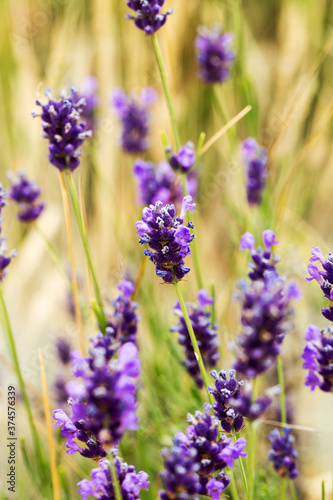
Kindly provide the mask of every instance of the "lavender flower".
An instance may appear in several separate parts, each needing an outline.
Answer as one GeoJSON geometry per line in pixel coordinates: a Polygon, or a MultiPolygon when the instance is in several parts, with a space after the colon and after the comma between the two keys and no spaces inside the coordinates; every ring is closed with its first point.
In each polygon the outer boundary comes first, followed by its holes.
{"type": "Polygon", "coordinates": [[[135,287],[131,281],[124,280],[117,286],[120,293],[118,297],[112,302],[113,308],[113,314],[108,317],[108,327],[113,329],[113,335],[114,341],[118,342],[122,345],[127,342],[136,343],[136,339],[138,319],[136,312],[138,305],[130,300],[131,295],[135,292],[135,287]]]}
{"type": "Polygon", "coordinates": [[[251,379],[264,372],[274,365],[277,357],[281,352],[281,345],[285,336],[293,327],[291,320],[293,313],[291,301],[299,298],[299,291],[292,282],[286,284],[284,278],[269,274],[263,281],[254,281],[250,287],[244,289],[241,294],[242,306],[241,322],[242,328],[237,338],[238,350],[238,356],[233,368],[251,379]]]}
{"type": "Polygon", "coordinates": [[[273,231],[267,230],[263,232],[264,250],[260,248],[256,251],[254,238],[251,233],[246,233],[242,236],[240,250],[249,249],[252,255],[251,270],[249,277],[252,282],[250,286],[243,282],[239,284],[240,291],[237,298],[242,302],[242,310],[241,321],[242,329],[237,339],[239,349],[238,358],[233,366],[237,371],[243,374],[248,378],[253,378],[269,369],[275,362],[281,351],[281,345],[286,333],[293,328],[291,320],[293,312],[291,301],[300,299],[300,291],[294,282],[286,282],[285,278],[280,276],[275,266],[279,257],[272,255],[271,247],[278,243],[273,231]]]}
{"type": "Polygon", "coordinates": [[[241,237],[239,250],[248,250],[251,252],[252,262],[250,262],[249,266],[251,270],[248,276],[252,281],[263,280],[265,276],[269,273],[274,275],[278,275],[275,264],[280,260],[278,256],[272,253],[272,247],[280,243],[276,240],[276,236],[272,230],[265,230],[263,233],[264,250],[260,247],[255,251],[255,240],[253,235],[248,232],[241,237]]]}
{"type": "Polygon", "coordinates": [[[134,20],[135,24],[138,28],[142,30],[148,35],[152,35],[162,27],[166,22],[167,16],[173,12],[173,9],[169,9],[164,13],[160,12],[164,4],[165,0],[128,0],[126,3],[129,8],[136,12],[136,17],[128,13],[125,18],[129,19],[134,20]]]}
{"type": "Polygon", "coordinates": [[[189,142],[184,146],[182,146],[176,154],[171,152],[170,157],[170,161],[169,159],[171,165],[175,171],[179,171],[182,173],[188,173],[191,168],[196,162],[196,157],[194,149],[194,143],[189,142]]]}
{"type": "MultiPolygon", "coordinates": [[[[83,500],[88,500],[90,497],[101,500],[116,500],[115,490],[112,479],[109,460],[101,459],[99,462],[99,467],[92,470],[90,476],[92,480],[83,479],[78,484],[79,487],[78,492],[81,496],[83,500]]],[[[147,490],[149,486],[148,475],[145,471],[136,472],[135,467],[124,462],[118,457],[113,459],[120,487],[122,500],[138,500],[141,489],[147,490]]],[[[111,451],[114,453],[118,450],[114,449],[111,451]]]]}
{"type": "Polygon", "coordinates": [[[127,94],[120,88],[113,91],[111,98],[111,102],[118,116],[122,123],[123,130],[121,138],[121,143],[125,152],[130,153],[140,153],[146,151],[149,147],[149,142],[147,138],[149,132],[150,114],[150,108],[156,100],[157,95],[154,89],[145,87],[137,97],[132,94],[127,94]]]}
{"type": "Polygon", "coordinates": [[[211,406],[205,403],[204,413],[197,411],[194,416],[189,413],[187,419],[190,423],[185,434],[181,433],[176,434],[174,441],[175,446],[170,450],[166,449],[162,451],[165,461],[165,469],[161,475],[166,489],[159,494],[162,500],[193,498],[193,495],[210,495],[214,500],[217,494],[229,485],[230,479],[223,470],[227,467],[233,467],[233,461],[246,456],[245,448],[246,442],[242,437],[233,444],[231,439],[224,436],[219,437],[218,420],[209,414],[211,406]]]}
{"type": "Polygon", "coordinates": [[[68,417],[62,410],[54,410],[54,417],[57,422],[57,426],[62,427],[61,434],[67,437],[67,454],[78,452],[82,455],[90,458],[105,457],[104,447],[115,445],[122,436],[125,430],[137,430],[136,403],[136,386],[133,379],[138,378],[140,365],[137,355],[137,350],[134,344],[128,342],[120,347],[118,351],[118,359],[108,359],[107,352],[103,347],[92,347],[89,357],[85,358],[77,351],[72,351],[71,356],[74,376],[83,378],[83,385],[76,381],[71,381],[65,386],[70,397],[69,402],[72,408],[72,416],[68,417]],[[75,442],[74,438],[85,443],[88,448],[82,448],[75,442]]]}
{"type": "Polygon", "coordinates": [[[234,61],[236,53],[231,47],[234,36],[232,33],[222,33],[222,30],[220,26],[216,25],[210,30],[205,27],[200,27],[198,36],[195,43],[197,51],[197,56],[199,68],[199,76],[205,83],[210,84],[224,82],[230,78],[230,70],[234,61]]]}
{"type": "Polygon", "coordinates": [[[294,479],[298,476],[297,463],[296,459],[298,454],[294,447],[294,437],[290,434],[291,430],[284,427],[282,435],[280,435],[279,429],[274,429],[268,436],[271,442],[272,448],[269,453],[268,458],[273,464],[275,470],[281,478],[289,477],[290,479],[294,479]]]}
{"type": "Polygon", "coordinates": [[[258,419],[268,408],[271,404],[274,397],[280,394],[280,386],[275,386],[268,389],[258,398],[255,400],[253,400],[252,390],[252,386],[250,383],[246,383],[243,389],[238,394],[237,399],[231,398],[230,403],[233,409],[243,416],[251,421],[258,419]]]}
{"type": "MultiPolygon", "coordinates": [[[[151,162],[146,162],[140,159],[133,164],[133,174],[136,179],[138,188],[138,203],[142,204],[146,206],[152,204],[154,205],[157,201],[161,201],[165,204],[170,203],[177,205],[181,205],[183,198],[183,193],[182,186],[175,173],[167,162],[163,161],[155,165],[151,162]]],[[[187,191],[194,199],[197,189],[197,183],[196,174],[193,170],[186,178],[186,185],[187,191]]]]}
{"type": "Polygon", "coordinates": [[[0,182],[0,234],[1,232],[2,226],[1,228],[2,216],[2,211],[5,206],[7,206],[7,197],[8,195],[6,190],[2,188],[4,187],[2,185],[0,182]]]}
{"type": "Polygon", "coordinates": [[[247,198],[250,205],[259,205],[262,200],[262,193],[266,183],[266,179],[268,174],[267,169],[267,153],[265,149],[259,146],[257,142],[252,138],[250,137],[242,143],[241,148],[242,158],[246,168],[247,180],[247,198]]]}
{"type": "Polygon", "coordinates": [[[305,338],[307,341],[302,357],[304,361],[303,368],[308,369],[308,374],[306,378],[305,385],[310,387],[312,391],[318,386],[323,392],[332,392],[333,388],[333,328],[331,327],[320,330],[314,325],[310,325],[307,329],[305,338]]]}
{"type": "Polygon", "coordinates": [[[156,275],[160,277],[167,283],[172,283],[181,279],[191,270],[184,265],[184,258],[190,254],[190,243],[193,239],[195,235],[191,235],[190,230],[194,225],[190,222],[185,226],[183,226],[184,218],[188,210],[195,211],[195,205],[192,201],[192,197],[189,195],[184,197],[180,216],[176,217],[175,205],[164,205],[159,201],[154,205],[144,208],[143,213],[142,220],[136,223],[137,231],[140,237],[139,244],[148,244],[150,249],[146,248],[144,253],[149,257],[156,267],[156,275]]]}
{"type": "MultiPolygon", "coordinates": [[[[203,289],[198,292],[198,305],[194,304],[187,304],[187,309],[204,363],[206,367],[215,367],[219,359],[219,354],[218,350],[219,342],[217,334],[217,325],[212,323],[210,319],[211,313],[205,310],[205,306],[213,304],[213,299],[209,299],[207,291],[203,289]]],[[[185,321],[178,301],[174,308],[174,312],[179,318],[179,325],[170,328],[171,332],[179,332],[178,341],[184,348],[186,357],[184,364],[188,372],[195,380],[198,387],[202,388],[204,384],[202,378],[185,321]]]]}
{"type": "Polygon", "coordinates": [[[67,339],[63,338],[58,338],[55,343],[57,351],[57,354],[60,361],[65,366],[69,364],[71,360],[70,355],[71,347],[70,343],[67,339]]]}
{"type": "MultiPolygon", "coordinates": [[[[13,257],[17,256],[17,250],[12,250],[9,254],[8,251],[7,242],[6,238],[2,236],[0,239],[0,283],[7,274],[7,269],[13,257]]],[[[7,205],[7,198],[8,194],[6,190],[4,190],[2,185],[0,182],[0,235],[2,231],[2,223],[3,219],[2,216],[2,212],[3,208],[7,205]]]]}
{"type": "Polygon", "coordinates": [[[81,99],[75,103],[76,90],[72,88],[69,95],[63,92],[58,100],[54,98],[50,89],[46,89],[45,94],[49,99],[47,103],[43,105],[39,99],[35,103],[43,109],[40,113],[32,112],[33,117],[40,116],[42,121],[42,127],[44,132],[43,137],[49,140],[49,152],[48,156],[50,163],[61,171],[68,170],[73,171],[78,167],[80,162],[79,157],[81,153],[79,149],[87,137],[91,137],[92,133],[91,130],[87,130],[86,122],[81,120],[85,100],[81,99]]]}
{"type": "Polygon", "coordinates": [[[233,431],[237,433],[242,427],[244,422],[243,416],[231,406],[231,400],[234,402],[238,400],[241,396],[241,389],[243,385],[243,380],[237,381],[235,370],[228,370],[228,376],[226,370],[221,370],[218,374],[216,370],[211,371],[211,375],[215,380],[215,386],[209,386],[208,391],[214,396],[215,402],[213,405],[214,413],[215,417],[219,420],[224,431],[230,433],[233,431]]]}
{"type": "Polygon", "coordinates": [[[325,259],[320,249],[314,246],[311,250],[312,257],[309,259],[311,263],[308,266],[308,271],[311,276],[307,278],[307,282],[315,279],[318,283],[326,298],[328,298],[330,302],[329,308],[322,308],[322,315],[327,319],[333,323],[333,308],[332,304],[333,298],[333,258],[332,254],[327,255],[329,256],[325,259]],[[324,270],[319,270],[316,264],[312,263],[317,261],[319,261],[323,269],[324,270]]]}
{"type": "Polygon", "coordinates": [[[36,183],[27,179],[25,172],[20,171],[17,177],[10,173],[8,175],[11,182],[11,187],[9,195],[11,200],[18,204],[19,210],[17,217],[21,222],[29,223],[35,221],[40,216],[46,204],[38,201],[41,191],[39,187],[36,183]]]}

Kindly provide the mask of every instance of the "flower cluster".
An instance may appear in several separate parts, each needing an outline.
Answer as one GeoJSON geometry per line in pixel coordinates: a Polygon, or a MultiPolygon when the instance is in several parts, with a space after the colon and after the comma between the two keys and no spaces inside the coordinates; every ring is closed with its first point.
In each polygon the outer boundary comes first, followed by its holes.
{"type": "Polygon", "coordinates": [[[199,74],[201,79],[207,84],[220,83],[230,78],[230,70],[235,58],[235,52],[231,47],[234,37],[233,33],[222,33],[221,27],[217,25],[210,30],[204,27],[200,27],[198,36],[196,39],[196,45],[199,68],[199,74]]]}
{"type": "Polygon", "coordinates": [[[330,302],[329,308],[322,308],[322,315],[329,321],[333,322],[333,308],[332,304],[333,298],[333,255],[329,254],[326,260],[320,249],[314,246],[311,250],[312,257],[308,260],[312,263],[308,265],[308,271],[310,275],[307,279],[307,281],[316,280],[320,286],[321,290],[323,291],[324,295],[330,302]],[[323,270],[319,270],[316,264],[312,264],[318,260],[322,266],[323,270]]]}
{"type": "Polygon", "coordinates": [[[17,177],[10,173],[9,174],[9,178],[11,182],[11,186],[9,194],[11,200],[18,204],[19,210],[17,216],[20,221],[27,223],[35,221],[40,215],[45,207],[44,203],[38,201],[41,191],[40,187],[34,182],[27,179],[25,172],[20,171],[17,177]]]}
{"type": "Polygon", "coordinates": [[[173,12],[173,9],[169,9],[164,13],[161,12],[161,8],[162,8],[166,0],[127,0],[127,6],[131,9],[136,12],[136,17],[128,13],[125,18],[129,19],[134,20],[135,24],[138,28],[142,30],[148,35],[152,35],[162,27],[166,22],[167,16],[173,12]]]}
{"type": "Polygon", "coordinates": [[[274,257],[272,262],[271,246],[277,243],[275,235],[272,231],[268,230],[263,233],[265,251],[260,249],[256,252],[254,248],[254,238],[250,233],[246,233],[241,240],[241,249],[250,249],[252,256],[251,271],[248,275],[252,281],[250,287],[244,283],[240,283],[240,292],[238,296],[242,303],[241,324],[242,328],[237,340],[239,350],[237,359],[233,367],[248,378],[253,378],[269,369],[275,362],[281,351],[281,344],[287,332],[291,330],[293,326],[291,319],[293,312],[290,302],[299,299],[300,291],[294,282],[286,282],[284,277],[280,276],[275,268],[274,257]]]}
{"type": "Polygon", "coordinates": [[[150,115],[151,117],[150,109],[156,100],[157,95],[155,90],[151,88],[144,88],[138,96],[131,94],[127,94],[120,88],[113,91],[111,97],[111,101],[116,113],[121,121],[123,129],[121,139],[122,146],[125,152],[130,153],[140,153],[146,151],[149,147],[149,142],[147,138],[149,131],[150,115]]]}
{"type": "Polygon", "coordinates": [[[106,453],[104,448],[115,445],[122,436],[125,430],[137,430],[136,401],[136,386],[133,379],[138,378],[140,366],[135,345],[128,342],[120,347],[118,351],[118,359],[108,359],[107,350],[102,347],[95,347],[93,342],[89,357],[85,358],[77,351],[71,352],[71,358],[74,376],[83,378],[83,385],[76,381],[69,382],[66,386],[73,415],[69,418],[64,411],[60,409],[54,411],[54,418],[57,422],[56,426],[62,427],[61,434],[67,437],[67,453],[71,454],[77,452],[88,458],[105,457],[106,453]],[[74,440],[75,438],[86,444],[87,448],[81,448],[74,440]]]}
{"type": "Polygon", "coordinates": [[[44,132],[43,137],[49,140],[49,152],[48,156],[50,163],[61,171],[67,170],[74,171],[79,165],[81,152],[79,149],[87,137],[91,137],[92,133],[91,130],[87,130],[86,122],[81,120],[85,99],[76,100],[76,90],[72,88],[69,95],[63,92],[58,100],[54,98],[50,89],[46,89],[45,94],[49,101],[43,105],[39,99],[35,103],[42,108],[41,112],[32,112],[33,117],[40,116],[42,121],[42,127],[44,132]]]}
{"type": "Polygon", "coordinates": [[[310,386],[312,391],[317,387],[326,392],[333,392],[333,328],[329,327],[321,330],[314,325],[310,325],[307,329],[305,339],[307,340],[302,357],[304,361],[303,368],[308,369],[308,374],[306,378],[305,385],[310,386]]]}
{"type": "Polygon", "coordinates": [[[136,312],[138,305],[130,299],[135,290],[135,285],[130,281],[124,280],[117,286],[120,293],[116,299],[112,302],[113,308],[112,316],[107,318],[108,328],[113,328],[113,337],[115,342],[118,342],[122,345],[127,342],[136,343],[137,325],[139,319],[136,312]]]}
{"type": "Polygon", "coordinates": [[[241,389],[243,385],[243,380],[238,381],[236,378],[236,374],[235,370],[231,369],[227,371],[222,369],[218,374],[216,370],[211,371],[211,375],[215,380],[215,385],[208,388],[209,393],[213,394],[215,401],[213,405],[214,413],[215,417],[220,421],[223,430],[230,434],[233,431],[237,433],[242,427],[244,422],[244,417],[231,406],[231,399],[235,405],[235,403],[241,396],[241,389]]]}
{"type": "Polygon", "coordinates": [[[297,452],[294,447],[294,437],[290,433],[290,429],[284,428],[281,436],[278,429],[274,429],[268,436],[271,442],[272,449],[270,450],[268,458],[273,464],[275,470],[282,479],[288,477],[291,479],[295,479],[299,473],[297,469],[297,452]]]}
{"type": "Polygon", "coordinates": [[[243,162],[246,168],[247,180],[247,198],[250,205],[259,205],[262,200],[262,193],[265,186],[268,172],[267,171],[267,162],[268,162],[266,150],[258,145],[258,144],[254,139],[250,137],[243,142],[241,146],[241,150],[243,162]]]}
{"type": "Polygon", "coordinates": [[[166,489],[159,493],[162,500],[168,500],[176,498],[193,498],[193,495],[209,495],[214,500],[219,498],[221,491],[227,487],[231,480],[225,473],[224,468],[233,466],[233,461],[247,455],[244,449],[247,442],[242,437],[232,444],[232,439],[224,436],[219,437],[218,420],[209,414],[211,407],[206,403],[204,413],[197,411],[194,416],[189,414],[187,419],[190,423],[185,434],[181,433],[176,434],[174,441],[175,446],[170,450],[166,449],[162,452],[165,462],[165,469],[161,475],[166,489]]]}
{"type": "Polygon", "coordinates": [[[182,146],[176,154],[171,152],[169,160],[170,164],[174,170],[183,173],[188,173],[191,168],[192,168],[196,161],[196,156],[194,148],[194,143],[189,142],[184,146],[182,146]]]}
{"type": "MultiPolygon", "coordinates": [[[[90,476],[92,480],[83,479],[78,484],[79,487],[78,492],[81,496],[82,500],[86,500],[90,497],[101,500],[115,500],[116,496],[110,469],[110,461],[102,458],[99,462],[99,467],[92,470],[90,476]]],[[[120,487],[121,496],[123,500],[138,500],[141,489],[148,490],[150,482],[148,480],[148,474],[143,471],[136,473],[135,467],[124,462],[118,457],[114,457],[114,465],[120,487]]],[[[113,456],[117,453],[117,449],[112,449],[113,456]]]]}
{"type": "MultiPolygon", "coordinates": [[[[209,299],[207,291],[203,289],[198,291],[198,305],[194,304],[186,304],[187,309],[204,363],[206,367],[215,367],[219,359],[219,351],[218,353],[219,340],[217,334],[217,325],[212,323],[210,319],[211,312],[205,310],[205,306],[213,304],[213,299],[209,299]]],[[[174,312],[179,318],[179,325],[170,328],[171,332],[178,332],[178,342],[184,347],[186,358],[184,364],[189,374],[195,379],[196,383],[200,389],[204,385],[192,344],[179,302],[177,302],[174,308],[174,312]]]]}
{"type": "Polygon", "coordinates": [[[189,195],[184,197],[180,216],[176,218],[176,210],[174,205],[164,205],[159,201],[154,205],[144,208],[143,213],[142,220],[136,223],[137,231],[140,237],[139,244],[148,244],[149,248],[146,248],[144,253],[149,257],[156,267],[156,275],[160,277],[167,283],[172,283],[176,280],[181,280],[191,270],[184,265],[184,258],[190,254],[190,243],[193,239],[195,235],[191,235],[190,230],[194,225],[190,222],[185,226],[183,226],[184,218],[188,210],[195,211],[195,205],[192,201],[192,197],[189,195]]]}
{"type": "MultiPolygon", "coordinates": [[[[13,250],[8,254],[7,240],[4,236],[0,236],[0,283],[6,274],[6,269],[9,265],[13,257],[17,255],[17,251],[13,250]]],[[[4,190],[2,185],[0,182],[0,235],[2,231],[2,223],[3,219],[2,216],[2,212],[3,208],[7,205],[7,198],[8,194],[6,190],[4,190]]]]}

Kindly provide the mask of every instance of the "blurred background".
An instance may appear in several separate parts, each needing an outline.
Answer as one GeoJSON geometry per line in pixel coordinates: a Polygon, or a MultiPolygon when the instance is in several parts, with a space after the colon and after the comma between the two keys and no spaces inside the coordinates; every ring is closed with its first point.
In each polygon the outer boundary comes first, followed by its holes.
{"type": "MultiPolygon", "coordinates": [[[[319,310],[326,305],[318,286],[305,280],[311,246],[319,246],[325,255],[332,251],[333,99],[332,38],[333,6],[331,0],[246,0],[167,0],[166,7],[175,9],[158,36],[166,62],[170,86],[183,144],[191,139],[195,144],[203,130],[208,139],[224,125],[213,104],[211,90],[198,79],[194,43],[198,27],[220,22],[226,30],[234,32],[237,56],[231,79],[215,90],[229,119],[250,103],[254,109],[205,153],[199,166],[198,213],[195,218],[197,242],[206,287],[216,286],[216,310],[221,346],[221,367],[229,368],[234,357],[227,347],[238,333],[239,307],[231,298],[237,281],[247,273],[248,256],[238,253],[239,238],[246,230],[254,233],[259,244],[263,229],[273,229],[279,238],[280,272],[298,281],[304,296],[296,307],[295,331],[287,336],[284,346],[287,388],[295,426],[301,426],[295,432],[301,474],[296,484],[300,499],[320,499],[320,483],[325,479],[327,495],[332,488],[333,398],[327,394],[305,388],[301,356],[304,344],[304,330],[309,323],[325,326],[319,310]],[[239,143],[250,135],[269,150],[269,180],[261,210],[250,211],[246,201],[244,173],[239,157],[239,143]]],[[[45,88],[51,86],[54,96],[73,85],[79,89],[85,77],[93,74],[98,80],[99,104],[94,138],[84,146],[81,165],[75,174],[76,181],[82,179],[92,252],[104,298],[114,299],[117,284],[125,275],[135,280],[143,256],[134,225],[141,216],[142,207],[137,204],[132,165],[136,157],[123,154],[119,144],[120,125],[108,99],[113,88],[123,87],[127,93],[151,86],[159,92],[154,106],[150,138],[152,146],[143,158],[156,162],[164,157],[159,131],[165,130],[172,145],[172,131],[150,39],[124,17],[128,10],[124,0],[0,0],[0,182],[8,188],[7,172],[23,169],[43,187],[42,197],[48,204],[38,224],[56,249],[65,267],[69,265],[64,218],[58,175],[47,159],[47,143],[41,136],[40,122],[30,117],[37,97],[43,96],[45,88]]],[[[140,431],[125,438],[121,451],[126,461],[150,473],[151,489],[141,495],[144,500],[157,498],[162,467],[161,448],[171,445],[173,434],[186,428],[185,415],[201,407],[204,400],[179,362],[182,352],[169,328],[177,322],[172,310],[175,299],[173,288],[161,284],[148,263],[138,298],[140,321],[138,340],[143,367],[142,386],[139,396],[140,431]]],[[[58,367],[54,339],[65,336],[77,348],[76,326],[66,308],[67,284],[49,257],[44,241],[33,228],[24,228],[15,217],[15,208],[7,207],[3,227],[10,248],[19,250],[3,286],[16,339],[22,368],[34,402],[40,435],[46,435],[40,398],[41,388],[37,349],[41,347],[46,364],[50,398],[58,367]]],[[[265,438],[273,426],[262,421],[257,424],[262,460],[258,476],[257,499],[274,498],[280,484],[266,458],[270,442],[265,438]]],[[[64,499],[78,498],[76,483],[91,472],[84,458],[66,456],[64,442],[58,448],[64,499]]],[[[4,337],[1,337],[1,398],[9,381],[17,386],[4,337]]],[[[17,498],[31,500],[41,498],[20,463],[17,498]]],[[[82,294],[87,299],[84,256],[79,236],[75,233],[76,265],[82,277],[82,294]]],[[[197,289],[193,270],[182,285],[186,300],[195,301],[197,289]]],[[[19,408],[18,433],[29,436],[24,410],[19,408]]],[[[95,324],[87,314],[85,326],[86,339],[95,333],[95,324]]],[[[6,426],[5,399],[0,414],[1,427],[6,426]]],[[[6,469],[6,454],[1,451],[1,471],[6,469]]],[[[265,385],[276,383],[275,375],[270,373],[265,385]]],[[[1,476],[1,490],[5,496],[5,478],[1,476]]]]}

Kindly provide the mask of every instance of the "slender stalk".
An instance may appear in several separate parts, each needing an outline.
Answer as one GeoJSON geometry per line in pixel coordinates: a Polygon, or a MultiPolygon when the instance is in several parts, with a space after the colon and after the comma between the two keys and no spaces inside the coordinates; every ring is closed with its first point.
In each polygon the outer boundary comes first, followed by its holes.
{"type": "Polygon", "coordinates": [[[1,284],[0,287],[0,301],[2,312],[2,317],[5,329],[7,334],[7,338],[13,362],[16,372],[23,401],[28,417],[29,424],[32,436],[37,461],[43,480],[44,474],[44,468],[45,464],[43,458],[39,437],[36,428],[26,388],[20,367],[15,341],[9,317],[3,294],[1,284]]]}
{"type": "Polygon", "coordinates": [[[254,486],[255,463],[254,442],[255,437],[254,432],[253,422],[249,421],[248,426],[248,442],[247,440],[248,448],[248,487],[247,500],[253,500],[254,486]]]}
{"type": "Polygon", "coordinates": [[[70,261],[71,270],[71,274],[72,290],[74,302],[75,317],[78,329],[79,341],[80,349],[83,356],[86,354],[84,338],[83,324],[82,317],[79,300],[79,295],[77,279],[76,272],[74,252],[71,221],[70,208],[69,200],[64,178],[64,174],[61,172],[59,172],[60,183],[62,196],[65,215],[66,228],[68,245],[70,261]]]}
{"type": "MultiPolygon", "coordinates": [[[[292,496],[293,500],[298,500],[298,498],[297,494],[293,480],[289,480],[290,491],[291,491],[292,496]]],[[[325,495],[325,491],[324,490],[324,495],[325,495]]],[[[325,500],[325,496],[323,498],[325,500]]]]}
{"type": "Polygon", "coordinates": [[[239,500],[239,497],[236,484],[234,477],[233,471],[231,468],[228,472],[228,476],[229,475],[231,480],[230,483],[229,487],[232,494],[232,499],[235,500],[239,500]]]}
{"type": "Polygon", "coordinates": [[[99,310],[99,315],[98,319],[100,323],[101,329],[104,333],[107,323],[104,310],[102,298],[93,264],[89,243],[87,236],[85,233],[83,221],[81,213],[80,208],[78,197],[76,189],[72,175],[69,173],[67,176],[67,184],[71,198],[74,210],[75,217],[88,263],[92,278],[94,290],[99,310]]]}
{"type": "Polygon", "coordinates": [[[164,62],[162,53],[160,47],[156,34],[153,34],[151,37],[156,59],[160,74],[165,95],[167,103],[169,113],[172,126],[173,133],[176,145],[177,150],[179,150],[181,146],[180,136],[173,106],[169,87],[167,78],[167,74],[164,62]]]}
{"type": "Polygon", "coordinates": [[[122,497],[119,482],[117,474],[115,468],[114,460],[112,456],[110,462],[110,467],[112,478],[112,480],[115,492],[116,500],[122,500],[122,497]]]}
{"type": "MultiPolygon", "coordinates": [[[[243,458],[241,457],[239,457],[238,461],[241,472],[244,488],[246,496],[248,496],[248,483],[246,474],[243,462],[243,458]]],[[[240,437],[240,432],[238,432],[235,439],[239,439],[240,437]]]]}
{"type": "Polygon", "coordinates": [[[323,480],[321,485],[322,495],[322,500],[325,500],[325,481],[323,480]]]}
{"type": "Polygon", "coordinates": [[[210,404],[214,402],[212,394],[209,393],[207,388],[209,384],[206,371],[201,354],[195,335],[186,307],[180,288],[179,282],[175,282],[174,284],[179,302],[181,307],[186,325],[189,333],[193,348],[199,367],[204,384],[207,390],[210,404]]]}
{"type": "Polygon", "coordinates": [[[45,367],[41,349],[38,349],[41,367],[41,376],[43,392],[43,396],[45,417],[47,429],[47,435],[48,439],[50,460],[51,470],[51,475],[53,491],[53,500],[61,500],[60,493],[59,480],[57,470],[55,449],[51,422],[49,401],[47,389],[47,383],[46,378],[45,367]]]}
{"type": "Polygon", "coordinates": [[[135,285],[135,289],[132,295],[131,299],[134,301],[136,300],[138,293],[144,274],[146,266],[148,261],[148,257],[145,255],[144,255],[141,262],[138,274],[135,285]]]}

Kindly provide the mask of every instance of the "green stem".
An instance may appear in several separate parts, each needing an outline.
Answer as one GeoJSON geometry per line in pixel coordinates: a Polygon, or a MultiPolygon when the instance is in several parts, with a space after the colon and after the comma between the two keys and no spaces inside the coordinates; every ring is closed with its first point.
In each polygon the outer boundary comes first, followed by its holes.
{"type": "MultiPolygon", "coordinates": [[[[241,472],[244,488],[246,496],[248,496],[248,483],[246,474],[244,466],[242,457],[239,457],[238,461],[241,472]]],[[[239,431],[236,435],[236,439],[240,439],[240,435],[239,431]]]]}
{"type": "Polygon", "coordinates": [[[234,477],[233,471],[231,468],[229,471],[228,469],[228,474],[230,477],[230,485],[229,485],[231,493],[232,493],[232,500],[239,500],[239,497],[236,484],[234,477]]]}
{"type": "Polygon", "coordinates": [[[102,298],[92,260],[91,253],[88,240],[86,235],[83,221],[78,197],[76,189],[73,178],[70,173],[67,177],[67,184],[72,201],[75,216],[77,224],[86,256],[89,268],[91,273],[94,289],[99,310],[98,321],[99,319],[101,329],[104,333],[107,323],[104,310],[102,298]]]}
{"type": "Polygon", "coordinates": [[[253,422],[249,421],[248,428],[248,442],[247,440],[248,448],[248,487],[247,500],[253,500],[254,486],[255,463],[255,455],[254,451],[255,440],[253,422]]]}
{"type": "Polygon", "coordinates": [[[29,424],[35,449],[37,462],[41,473],[42,483],[45,471],[45,465],[41,448],[40,442],[35,425],[29,399],[22,374],[17,353],[15,341],[10,321],[1,286],[0,287],[0,300],[2,311],[2,316],[5,328],[7,334],[7,338],[12,358],[16,371],[23,401],[28,417],[29,424]]]}
{"type": "Polygon", "coordinates": [[[122,500],[122,497],[120,488],[119,481],[115,468],[114,458],[112,456],[110,462],[110,467],[112,478],[112,480],[115,492],[116,500],[122,500]]]}
{"type": "Polygon", "coordinates": [[[189,333],[193,348],[199,367],[204,384],[207,390],[210,404],[214,402],[212,394],[208,393],[208,388],[209,384],[206,371],[201,354],[189,316],[186,307],[182,294],[180,289],[179,282],[174,282],[174,284],[179,302],[181,307],[186,325],[189,333]]]}
{"type": "MultiPolygon", "coordinates": [[[[293,480],[289,480],[290,491],[291,491],[292,496],[293,500],[298,500],[298,498],[295,486],[293,480]]],[[[325,500],[325,489],[324,491],[324,495],[323,499],[325,500]]]]}
{"type": "Polygon", "coordinates": [[[173,106],[172,104],[171,95],[167,79],[167,74],[163,59],[162,53],[160,47],[156,34],[153,34],[151,37],[156,59],[160,74],[167,103],[169,113],[173,131],[175,141],[177,150],[179,150],[181,146],[181,143],[176,119],[173,106]]]}
{"type": "Polygon", "coordinates": [[[287,422],[286,407],[285,386],[284,378],[283,365],[282,357],[280,355],[278,358],[278,363],[277,367],[278,371],[278,379],[281,390],[280,395],[281,417],[281,423],[286,424],[287,422]]]}

